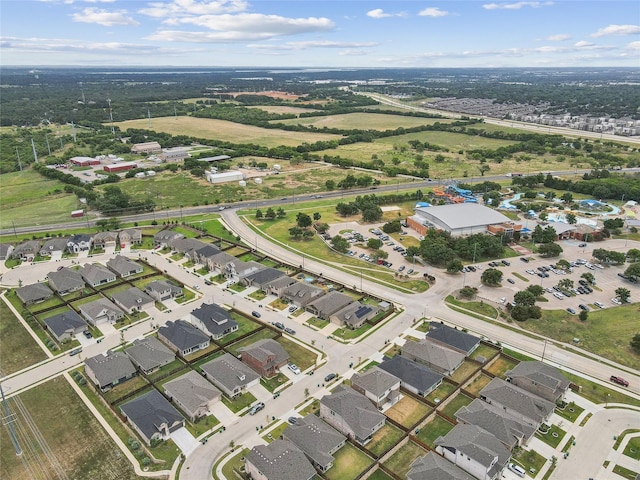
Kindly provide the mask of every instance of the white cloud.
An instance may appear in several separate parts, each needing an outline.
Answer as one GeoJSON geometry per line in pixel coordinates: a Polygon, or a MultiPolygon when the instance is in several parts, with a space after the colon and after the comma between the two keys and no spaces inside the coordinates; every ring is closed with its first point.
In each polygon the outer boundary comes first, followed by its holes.
{"type": "Polygon", "coordinates": [[[347,49],[349,50],[345,50],[338,53],[339,56],[360,56],[367,55],[367,52],[363,50],[359,50],[347,49]]]}
{"type": "Polygon", "coordinates": [[[450,15],[450,12],[442,10],[437,7],[429,7],[425,9],[424,9],[418,13],[419,16],[436,17],[441,17],[445,16],[450,15]]]}
{"type": "Polygon", "coordinates": [[[594,33],[589,36],[593,37],[614,36],[640,34],[640,25],[617,25],[613,24],[606,27],[600,29],[594,33]]]}
{"type": "Polygon", "coordinates": [[[485,4],[481,7],[485,8],[483,9],[492,10],[504,9],[509,10],[518,10],[524,7],[538,8],[540,7],[553,5],[553,2],[549,1],[545,2],[531,1],[521,1],[514,3],[495,3],[485,4]]]}
{"type": "Polygon", "coordinates": [[[43,3],[51,3],[66,4],[70,5],[78,2],[95,4],[100,3],[113,3],[117,0],[37,0],[43,3]]]}
{"type": "Polygon", "coordinates": [[[96,24],[107,26],[139,25],[140,24],[128,15],[126,10],[109,11],[93,7],[89,7],[78,13],[71,14],[73,21],[78,22],[96,24]]]}
{"type": "Polygon", "coordinates": [[[575,47],[579,48],[592,46],[595,44],[585,41],[579,41],[574,44],[575,47]]]}
{"type": "Polygon", "coordinates": [[[149,3],[149,8],[139,9],[138,13],[157,18],[171,18],[195,15],[217,15],[227,13],[239,13],[247,10],[248,4],[243,0],[215,0],[211,1],[183,0],[175,0],[168,2],[155,2],[149,3]]]}
{"type": "Polygon", "coordinates": [[[159,54],[168,54],[185,53],[184,49],[174,49],[159,47],[154,45],[117,42],[82,42],[72,39],[40,38],[36,37],[27,38],[8,37],[0,37],[0,43],[6,52],[37,53],[45,52],[65,54],[68,53],[80,52],[96,54],[120,54],[145,56],[159,54]]]}
{"type": "Polygon", "coordinates": [[[640,41],[636,41],[629,43],[626,47],[626,48],[634,50],[640,50],[640,41]]]}
{"type": "Polygon", "coordinates": [[[564,52],[568,50],[567,47],[549,46],[543,46],[535,49],[536,52],[543,53],[559,53],[564,52]]]}
{"type": "Polygon", "coordinates": [[[342,48],[346,49],[367,48],[373,47],[379,44],[375,42],[349,42],[341,41],[320,40],[316,41],[287,42],[287,43],[277,45],[264,43],[260,44],[248,44],[247,47],[249,48],[265,50],[302,50],[316,48],[342,48]]]}
{"type": "Polygon", "coordinates": [[[407,15],[403,12],[395,13],[388,13],[381,9],[375,9],[367,12],[366,15],[369,17],[378,19],[392,17],[403,17],[407,15]]]}
{"type": "Polygon", "coordinates": [[[545,40],[550,41],[565,41],[571,39],[571,35],[567,34],[557,34],[555,35],[551,35],[545,38],[545,40]]]}

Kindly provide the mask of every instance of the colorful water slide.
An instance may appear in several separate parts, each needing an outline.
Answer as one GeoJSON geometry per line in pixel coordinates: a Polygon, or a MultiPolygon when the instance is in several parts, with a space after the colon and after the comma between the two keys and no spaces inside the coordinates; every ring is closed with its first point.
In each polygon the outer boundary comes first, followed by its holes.
{"type": "Polygon", "coordinates": [[[474,196],[473,195],[471,190],[463,189],[461,189],[455,186],[450,186],[449,189],[460,197],[462,198],[464,203],[478,203],[478,199],[474,196]]]}

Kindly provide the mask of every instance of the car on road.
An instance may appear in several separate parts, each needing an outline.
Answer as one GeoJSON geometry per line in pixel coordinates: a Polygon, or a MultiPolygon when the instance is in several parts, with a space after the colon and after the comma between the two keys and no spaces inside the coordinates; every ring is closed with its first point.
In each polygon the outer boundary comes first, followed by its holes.
{"type": "Polygon", "coordinates": [[[573,315],[577,314],[576,313],[576,311],[572,308],[570,307],[566,309],[567,312],[573,315]]]}
{"type": "Polygon", "coordinates": [[[507,282],[509,282],[511,284],[515,284],[515,281],[513,279],[509,278],[508,277],[507,282]]]}
{"type": "Polygon", "coordinates": [[[260,313],[256,311],[252,311],[252,316],[257,317],[255,318],[260,318],[261,316],[261,314],[260,313]]]}
{"type": "Polygon", "coordinates": [[[289,363],[288,366],[289,370],[291,370],[294,374],[299,375],[301,372],[298,366],[292,363],[289,363]]]}
{"type": "Polygon", "coordinates": [[[618,376],[613,375],[610,377],[610,381],[612,381],[612,382],[622,386],[627,387],[629,386],[629,381],[628,381],[623,378],[618,376]]]}
{"type": "Polygon", "coordinates": [[[329,374],[325,376],[324,380],[325,382],[329,382],[337,377],[337,374],[335,373],[329,373],[329,374]]]}
{"type": "Polygon", "coordinates": [[[585,243],[581,243],[577,246],[580,248],[584,248],[587,247],[587,244],[585,243]]]}
{"type": "Polygon", "coordinates": [[[285,329],[285,327],[283,323],[279,322],[274,322],[273,325],[277,328],[283,330],[285,329]]]}
{"type": "Polygon", "coordinates": [[[509,463],[508,465],[508,469],[510,470],[519,476],[519,477],[524,478],[526,474],[526,471],[520,466],[513,463],[509,463]]]}
{"type": "Polygon", "coordinates": [[[261,402],[250,408],[249,413],[250,415],[254,415],[260,411],[265,408],[265,404],[262,402],[261,402]]]}
{"type": "Polygon", "coordinates": [[[297,306],[293,305],[294,306],[290,306],[288,309],[289,312],[295,312],[298,308],[297,306]]]}
{"type": "Polygon", "coordinates": [[[283,330],[290,335],[295,335],[296,333],[296,331],[288,327],[287,327],[283,330]]]}

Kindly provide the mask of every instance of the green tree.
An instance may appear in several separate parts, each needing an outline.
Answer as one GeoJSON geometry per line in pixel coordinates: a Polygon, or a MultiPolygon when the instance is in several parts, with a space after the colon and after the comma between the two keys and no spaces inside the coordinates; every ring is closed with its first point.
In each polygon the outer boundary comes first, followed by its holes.
{"type": "Polygon", "coordinates": [[[568,271],[571,267],[570,263],[566,260],[564,259],[560,259],[556,264],[556,268],[566,271],[568,271]]]}
{"type": "Polygon", "coordinates": [[[630,290],[623,287],[618,287],[615,291],[616,296],[619,298],[622,303],[627,303],[631,293],[630,290]]]}
{"type": "Polygon", "coordinates": [[[574,282],[573,280],[568,278],[563,278],[565,279],[561,279],[558,283],[558,287],[565,290],[569,290],[573,288],[574,286],[574,282]]]}
{"type": "Polygon", "coordinates": [[[545,243],[541,244],[538,248],[538,252],[542,256],[546,258],[556,257],[560,255],[563,251],[561,246],[553,242],[549,243],[545,243]]]}
{"type": "Polygon", "coordinates": [[[486,285],[493,286],[500,286],[503,276],[503,271],[493,268],[488,269],[484,270],[481,276],[481,282],[486,285]]]}
{"type": "Polygon", "coordinates": [[[327,191],[330,191],[335,190],[336,186],[336,182],[334,180],[330,179],[325,182],[325,187],[327,191]]]}
{"type": "Polygon", "coordinates": [[[384,251],[385,250],[377,249],[379,250],[375,250],[371,255],[373,258],[378,259],[387,259],[388,257],[388,252],[384,251]]]}
{"type": "Polygon", "coordinates": [[[286,217],[286,213],[284,209],[281,207],[279,207],[276,214],[278,218],[284,218],[286,217]]]}
{"type": "Polygon", "coordinates": [[[538,215],[539,219],[543,221],[543,222],[547,220],[548,218],[548,214],[545,210],[538,215]]]}
{"type": "Polygon", "coordinates": [[[320,220],[321,218],[321,214],[318,212],[314,212],[313,215],[313,220],[316,222],[320,220]]]}
{"type": "Polygon", "coordinates": [[[635,352],[640,353],[640,333],[636,333],[638,334],[635,334],[630,343],[630,345],[635,352]]]}
{"type": "Polygon", "coordinates": [[[296,239],[300,238],[303,234],[304,230],[301,228],[297,226],[296,226],[289,228],[289,232],[290,236],[296,239]]]}
{"type": "Polygon", "coordinates": [[[458,259],[452,259],[447,263],[446,267],[446,271],[449,273],[456,273],[461,271],[463,267],[463,266],[462,262],[458,259]]]}
{"type": "Polygon", "coordinates": [[[588,317],[588,312],[585,310],[581,310],[579,314],[579,320],[585,322],[583,321],[587,321],[588,317]]]}
{"type": "Polygon", "coordinates": [[[372,249],[380,249],[382,245],[382,241],[378,238],[369,238],[367,241],[367,248],[372,249]]]}
{"type": "Polygon", "coordinates": [[[581,274],[581,278],[593,285],[595,284],[595,277],[592,273],[588,272],[584,272],[586,273],[581,274]]]}
{"type": "Polygon", "coordinates": [[[362,220],[365,222],[375,222],[379,221],[382,217],[383,213],[380,207],[376,205],[371,205],[367,207],[362,211],[362,220]]]}
{"type": "Polygon", "coordinates": [[[337,235],[332,238],[330,243],[335,250],[341,253],[346,253],[349,249],[350,245],[348,241],[343,237],[341,235],[337,235]]]}
{"type": "Polygon", "coordinates": [[[298,212],[296,216],[296,221],[297,225],[301,228],[306,228],[312,225],[312,221],[311,217],[307,214],[300,212],[298,212]]]}
{"type": "Polygon", "coordinates": [[[264,217],[263,212],[259,209],[258,209],[255,214],[255,218],[259,220],[263,218],[264,217]]]}
{"type": "Polygon", "coordinates": [[[382,230],[387,234],[401,232],[402,228],[401,223],[399,219],[394,220],[386,223],[382,226],[382,230]]]}
{"type": "Polygon", "coordinates": [[[534,297],[535,298],[542,296],[544,293],[544,289],[542,286],[538,285],[529,285],[526,290],[531,293],[534,297]]]}
{"type": "Polygon", "coordinates": [[[330,227],[328,223],[323,223],[317,223],[315,227],[319,234],[320,233],[325,233],[329,228],[330,227]]]}
{"type": "Polygon", "coordinates": [[[520,305],[530,307],[535,305],[536,297],[533,293],[527,290],[517,292],[514,296],[514,301],[516,305],[520,305]]]}
{"type": "Polygon", "coordinates": [[[640,260],[640,249],[636,249],[634,248],[629,250],[628,249],[626,256],[628,261],[632,263],[639,262],[640,260]]]}
{"type": "Polygon", "coordinates": [[[624,275],[628,277],[640,277],[640,262],[631,264],[626,270],[625,269],[624,275]]]}
{"type": "Polygon", "coordinates": [[[275,219],[276,215],[275,210],[274,212],[273,208],[269,207],[266,212],[265,214],[265,218],[269,220],[271,220],[275,219]]]}
{"type": "Polygon", "coordinates": [[[302,235],[304,239],[311,239],[314,235],[314,231],[309,229],[304,229],[302,235]]]}
{"type": "Polygon", "coordinates": [[[573,200],[573,195],[569,192],[565,192],[560,198],[564,203],[568,204],[572,202],[573,200]]]}

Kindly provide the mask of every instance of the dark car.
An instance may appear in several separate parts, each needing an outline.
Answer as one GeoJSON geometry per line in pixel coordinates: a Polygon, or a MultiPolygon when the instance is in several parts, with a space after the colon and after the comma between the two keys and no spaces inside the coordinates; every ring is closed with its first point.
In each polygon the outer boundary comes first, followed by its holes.
{"type": "Polygon", "coordinates": [[[579,307],[581,310],[588,311],[590,310],[588,306],[584,304],[580,304],[579,307]]]}
{"type": "Polygon", "coordinates": [[[83,334],[87,339],[91,339],[92,337],[92,335],[90,331],[89,330],[85,330],[84,329],[83,334]]]}
{"type": "Polygon", "coordinates": [[[588,286],[584,286],[583,289],[586,290],[587,293],[592,293],[593,291],[593,289],[592,288],[588,286]]]}
{"type": "Polygon", "coordinates": [[[326,375],[324,379],[325,382],[329,382],[337,377],[337,374],[335,373],[331,373],[327,375],[326,375]]]}
{"type": "Polygon", "coordinates": [[[261,314],[260,313],[256,311],[252,311],[252,316],[257,317],[255,318],[260,318],[261,316],[261,314]]]}
{"type": "Polygon", "coordinates": [[[578,248],[583,248],[587,247],[587,244],[586,243],[582,243],[578,245],[580,247],[578,248]]]}
{"type": "Polygon", "coordinates": [[[289,334],[291,335],[295,335],[296,333],[296,331],[288,327],[287,327],[283,329],[285,330],[284,331],[289,334]]]}
{"type": "Polygon", "coordinates": [[[471,272],[475,272],[476,270],[477,269],[473,266],[469,266],[467,267],[471,272]]]}
{"type": "Polygon", "coordinates": [[[585,279],[580,279],[578,282],[579,284],[583,286],[587,286],[588,284],[585,279]]]}
{"type": "Polygon", "coordinates": [[[297,421],[297,417],[290,417],[289,416],[288,421],[291,425],[296,425],[297,421]]]}
{"type": "Polygon", "coordinates": [[[515,281],[513,279],[509,278],[508,277],[507,282],[509,282],[511,284],[515,284],[515,281]]]}
{"type": "Polygon", "coordinates": [[[510,264],[510,262],[506,260],[502,260],[501,263],[506,266],[509,266],[510,264]]]}
{"type": "Polygon", "coordinates": [[[629,386],[629,382],[623,378],[616,376],[612,375],[610,378],[610,382],[611,381],[622,386],[627,387],[629,386]]]}
{"type": "Polygon", "coordinates": [[[576,312],[572,307],[571,309],[570,307],[566,309],[567,312],[573,315],[577,314],[576,313],[576,312]]]}
{"type": "Polygon", "coordinates": [[[520,257],[520,260],[526,263],[530,262],[529,261],[529,259],[525,257],[520,257]]]}
{"type": "Polygon", "coordinates": [[[283,324],[280,322],[276,322],[272,324],[279,329],[284,330],[285,328],[284,324],[283,324]]]}

